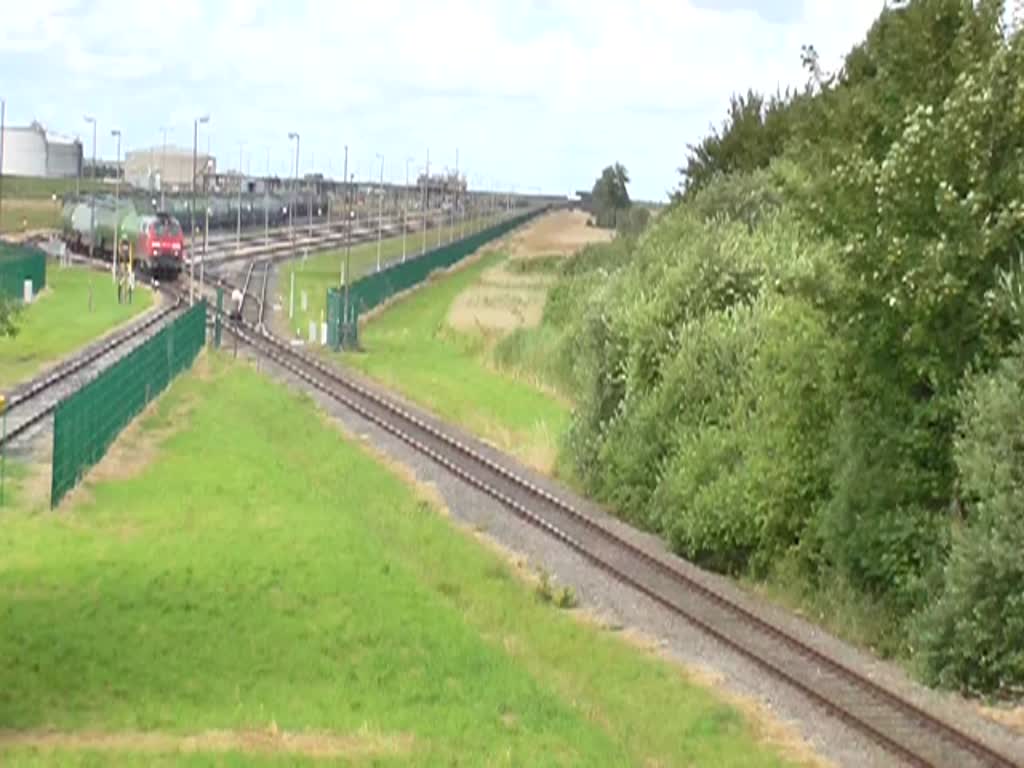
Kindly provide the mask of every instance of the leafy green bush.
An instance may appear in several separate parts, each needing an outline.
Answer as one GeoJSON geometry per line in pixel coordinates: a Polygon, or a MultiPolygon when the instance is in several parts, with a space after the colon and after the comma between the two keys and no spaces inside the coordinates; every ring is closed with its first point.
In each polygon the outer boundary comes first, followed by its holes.
{"type": "Polygon", "coordinates": [[[1024,694],[1024,483],[1024,351],[1024,343],[1018,341],[1007,356],[992,373],[975,376],[968,384],[962,397],[963,413],[955,450],[965,522],[958,524],[940,598],[924,612],[917,625],[921,666],[928,680],[941,685],[970,692],[987,692],[1008,697],[1024,694]]]}

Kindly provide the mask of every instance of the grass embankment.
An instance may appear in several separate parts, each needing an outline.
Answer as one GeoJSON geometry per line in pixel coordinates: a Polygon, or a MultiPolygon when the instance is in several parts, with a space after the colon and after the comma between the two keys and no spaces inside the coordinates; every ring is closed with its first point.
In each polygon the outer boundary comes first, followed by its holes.
{"type": "Polygon", "coordinates": [[[73,195],[78,188],[83,194],[93,190],[108,191],[113,189],[102,182],[89,179],[51,179],[15,176],[3,176],[3,202],[0,214],[0,233],[59,227],[61,199],[66,195],[73,195]],[[55,194],[58,200],[51,199],[55,194]]]}
{"type": "Polygon", "coordinates": [[[0,338],[0,387],[5,387],[33,376],[46,367],[153,306],[154,299],[152,291],[138,284],[131,304],[118,304],[116,289],[109,275],[77,267],[60,268],[49,261],[46,274],[47,287],[32,304],[22,309],[15,320],[19,330],[15,338],[0,338]]]}
{"type": "Polygon", "coordinates": [[[504,373],[491,364],[491,350],[498,337],[481,326],[449,322],[453,305],[462,293],[480,282],[485,273],[508,258],[505,252],[493,251],[471,264],[432,281],[392,305],[365,324],[360,341],[367,352],[345,354],[345,361],[443,417],[459,424],[541,470],[551,471],[556,463],[559,439],[568,424],[569,408],[565,401],[539,389],[529,382],[504,373]]]}
{"type": "Polygon", "coordinates": [[[758,738],[759,727],[706,690],[691,684],[672,666],[540,599],[516,575],[517,568],[452,524],[392,471],[340,436],[306,398],[294,394],[225,357],[212,355],[183,377],[119,440],[110,456],[56,514],[34,509],[23,492],[20,509],[0,512],[0,762],[6,765],[42,766],[121,763],[126,765],[303,763],[315,756],[355,765],[780,765],[779,749],[758,738]]]}
{"type": "MultiPolygon", "coordinates": [[[[291,275],[295,274],[295,310],[293,319],[285,322],[293,334],[306,335],[310,321],[320,322],[325,311],[327,290],[340,285],[345,253],[343,249],[312,255],[305,260],[297,260],[281,272],[279,291],[284,300],[283,305],[287,313],[291,275]],[[301,310],[301,292],[306,290],[308,303],[306,311],[301,310]]],[[[353,280],[374,271],[377,264],[377,242],[373,241],[352,247],[350,260],[353,280]]],[[[462,232],[468,234],[488,225],[498,219],[481,219],[439,229],[442,243],[447,245],[453,234],[457,239],[462,232]]],[[[402,257],[402,235],[381,240],[381,260],[382,264],[402,257]]],[[[406,241],[406,251],[409,258],[420,255],[423,243],[422,232],[409,232],[406,241]]],[[[438,229],[427,230],[426,250],[438,247],[438,229]]]]}

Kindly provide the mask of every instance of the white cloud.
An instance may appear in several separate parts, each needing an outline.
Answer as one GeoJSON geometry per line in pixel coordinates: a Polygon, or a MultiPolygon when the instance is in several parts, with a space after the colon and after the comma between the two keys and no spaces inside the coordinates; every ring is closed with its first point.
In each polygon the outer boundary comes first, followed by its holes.
{"type": "Polygon", "coordinates": [[[864,32],[879,9],[874,3],[806,0],[801,18],[790,24],[770,23],[753,12],[708,10],[675,0],[561,0],[557,3],[509,4],[500,0],[436,0],[432,2],[309,0],[288,5],[270,0],[178,1],[171,5],[99,0],[80,5],[59,0],[38,0],[5,8],[0,37],[0,58],[34,56],[23,72],[22,98],[32,98],[34,79],[47,78],[47,100],[69,105],[68,121],[74,126],[85,103],[127,125],[126,135],[154,137],[169,118],[180,124],[178,142],[186,138],[193,115],[210,110],[214,148],[236,158],[238,138],[245,136],[251,146],[276,143],[279,165],[284,163],[283,131],[298,128],[310,153],[340,158],[339,144],[381,147],[404,176],[404,156],[441,144],[465,147],[476,166],[527,185],[580,186],[616,157],[628,165],[641,194],[658,195],[675,184],[675,168],[682,163],[686,143],[698,139],[710,122],[718,122],[731,93],[751,87],[766,91],[804,82],[799,59],[801,44],[814,43],[829,69],[864,32]]]}

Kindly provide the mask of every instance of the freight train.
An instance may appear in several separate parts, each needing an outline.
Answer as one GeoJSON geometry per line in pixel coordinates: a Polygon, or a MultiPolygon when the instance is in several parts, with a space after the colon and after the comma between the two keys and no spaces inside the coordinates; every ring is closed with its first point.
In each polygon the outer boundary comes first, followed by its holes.
{"type": "Polygon", "coordinates": [[[69,247],[80,252],[89,251],[100,258],[109,259],[115,254],[116,237],[120,238],[119,260],[129,259],[141,271],[154,275],[164,275],[174,278],[180,273],[185,255],[184,233],[177,219],[168,213],[140,214],[131,201],[118,201],[105,197],[96,199],[94,208],[91,201],[65,203],[62,219],[62,235],[69,247]]]}

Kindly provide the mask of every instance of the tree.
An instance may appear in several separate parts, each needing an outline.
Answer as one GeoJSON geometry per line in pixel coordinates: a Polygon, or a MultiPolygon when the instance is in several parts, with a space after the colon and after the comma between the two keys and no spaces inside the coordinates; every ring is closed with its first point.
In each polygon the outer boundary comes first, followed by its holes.
{"type": "Polygon", "coordinates": [[[720,130],[714,130],[697,145],[689,145],[686,165],[678,170],[683,177],[682,188],[674,197],[676,201],[682,199],[691,200],[717,177],[738,173],[750,173],[766,167],[783,152],[793,134],[793,125],[798,112],[810,98],[809,94],[786,93],[777,95],[768,99],[752,90],[745,94],[731,97],[729,112],[720,130]]]}
{"type": "Polygon", "coordinates": [[[631,207],[631,201],[627,190],[627,186],[630,180],[626,169],[620,162],[613,165],[606,167],[595,183],[592,191],[593,203],[598,226],[610,228],[614,228],[621,212],[631,207]]]}

